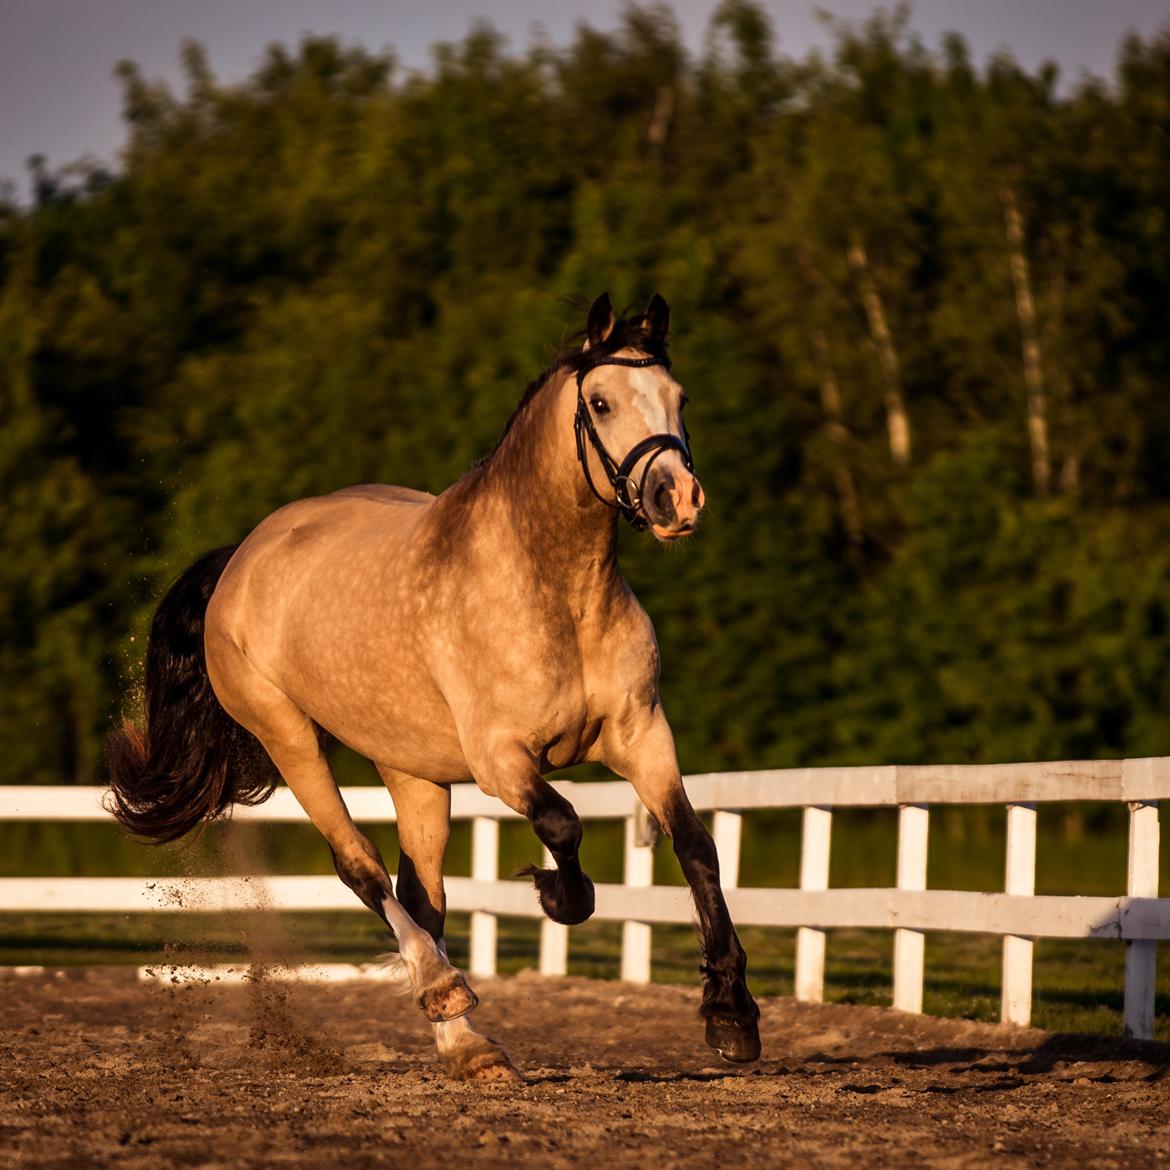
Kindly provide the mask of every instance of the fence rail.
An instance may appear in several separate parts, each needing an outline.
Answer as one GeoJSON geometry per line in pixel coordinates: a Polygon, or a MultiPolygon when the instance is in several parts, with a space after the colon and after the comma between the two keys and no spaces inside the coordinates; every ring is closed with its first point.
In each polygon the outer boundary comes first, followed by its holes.
{"type": "MultiPolygon", "coordinates": [[[[1131,760],[1052,762],[996,765],[850,767],[711,774],[685,780],[694,807],[711,813],[729,907],[737,924],[797,928],[795,994],[816,1003],[823,997],[826,931],[838,928],[894,929],[894,1007],[921,1012],[927,930],[999,934],[1003,938],[1002,1020],[1019,1025],[1031,1022],[1033,938],[1122,939],[1127,947],[1124,1018],[1127,1035],[1153,1037],[1157,941],[1170,939],[1170,901],[1158,897],[1159,845],[1158,801],[1170,797],[1170,757],[1131,760]],[[1125,801],[1129,808],[1129,858],[1126,894],[1113,897],[1035,895],[1037,802],[1125,801]],[[1006,876],[1002,893],[926,889],[930,805],[993,804],[1007,805],[1006,876]],[[878,889],[828,889],[833,808],[893,806],[899,808],[896,887],[878,889]],[[799,889],[737,887],[744,811],[796,807],[804,809],[799,889]]],[[[257,878],[0,878],[0,911],[217,911],[248,908],[334,910],[360,908],[348,890],[332,877],[285,876],[257,878]]],[[[654,886],[644,813],[624,782],[556,782],[583,819],[622,819],[625,823],[623,883],[596,886],[596,918],[622,922],[621,977],[636,982],[650,981],[652,926],[691,922],[694,913],[685,888],[654,886]]],[[[495,974],[497,916],[542,917],[529,883],[498,878],[498,822],[520,817],[470,784],[452,791],[452,817],[472,821],[472,877],[447,879],[448,909],[471,912],[470,972],[478,976],[495,974]]],[[[0,788],[0,821],[109,821],[98,788],[12,786],[0,788]]],[[[380,788],[346,788],[342,793],[356,821],[393,823],[394,807],[380,788]]],[[[264,806],[236,808],[237,819],[270,822],[304,821],[304,814],[288,789],[279,789],[264,806]]],[[[553,975],[567,972],[568,929],[542,919],[539,970],[553,975]]]]}

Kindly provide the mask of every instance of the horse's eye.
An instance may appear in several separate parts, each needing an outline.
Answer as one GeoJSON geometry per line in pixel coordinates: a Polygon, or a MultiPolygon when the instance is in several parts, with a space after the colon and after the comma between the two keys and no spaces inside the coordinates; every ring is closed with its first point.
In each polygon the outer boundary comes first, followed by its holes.
{"type": "Polygon", "coordinates": [[[605,399],[595,394],[590,400],[590,404],[596,414],[606,414],[609,410],[609,406],[605,399]]]}
{"type": "Polygon", "coordinates": [[[687,394],[683,393],[680,397],[680,409],[685,408],[689,403],[689,398],[687,394]]]}

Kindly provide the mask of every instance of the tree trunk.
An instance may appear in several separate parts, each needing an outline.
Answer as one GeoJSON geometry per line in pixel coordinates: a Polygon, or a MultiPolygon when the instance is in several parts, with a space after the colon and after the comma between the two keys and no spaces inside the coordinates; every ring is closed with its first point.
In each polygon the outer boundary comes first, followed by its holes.
{"type": "Polygon", "coordinates": [[[844,447],[848,440],[848,431],[841,420],[840,394],[830,359],[828,342],[823,329],[818,326],[812,331],[822,406],[826,417],[828,434],[839,448],[839,456],[834,462],[833,472],[841,509],[842,521],[850,545],[856,549],[862,545],[862,528],[859,502],[853,478],[845,457],[844,447]]]}
{"type": "Polygon", "coordinates": [[[657,90],[655,105],[647,133],[647,140],[653,151],[660,151],[665,144],[674,110],[674,91],[672,86],[664,85],[657,90]]]}
{"type": "Polygon", "coordinates": [[[1047,413],[1047,404],[1034,302],[1031,291],[1029,269],[1024,249],[1024,238],[1022,218],[1014,191],[1006,185],[1001,191],[1006,231],[1010,249],[1010,264],[1021,336],[1023,369],[1027,398],[1027,423],[1031,450],[1033,482],[1037,495],[1044,496],[1048,494],[1051,473],[1047,413]]]}
{"type": "Polygon", "coordinates": [[[909,464],[911,453],[911,433],[900,382],[898,360],[888,326],[881,298],[868,264],[868,260],[859,234],[853,233],[848,253],[849,263],[854,270],[866,315],[872,341],[877,353],[884,386],[890,452],[896,463],[903,466],[909,464]]]}

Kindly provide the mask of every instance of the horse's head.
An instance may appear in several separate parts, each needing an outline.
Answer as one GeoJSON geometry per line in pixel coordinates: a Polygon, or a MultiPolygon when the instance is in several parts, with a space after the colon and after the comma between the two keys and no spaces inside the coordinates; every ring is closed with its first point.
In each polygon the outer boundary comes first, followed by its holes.
{"type": "Polygon", "coordinates": [[[704,492],[694,472],[683,415],[687,397],[680,384],[671,376],[665,345],[670,311],[666,300],[655,293],[642,317],[618,321],[607,293],[592,304],[587,322],[587,337],[576,373],[578,392],[576,423],[578,455],[591,488],[602,501],[618,509],[635,528],[649,528],[660,541],[676,540],[694,531],[704,504],[704,492]]]}

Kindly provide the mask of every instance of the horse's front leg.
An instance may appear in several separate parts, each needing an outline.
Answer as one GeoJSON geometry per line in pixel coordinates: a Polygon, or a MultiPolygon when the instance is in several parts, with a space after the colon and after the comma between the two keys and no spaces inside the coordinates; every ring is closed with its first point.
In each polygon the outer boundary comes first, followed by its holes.
{"type": "Polygon", "coordinates": [[[571,804],[544,780],[531,753],[520,745],[508,745],[483,754],[478,762],[473,761],[473,773],[479,787],[528,819],[537,837],[553,857],[557,869],[551,870],[533,865],[524,867],[520,872],[533,878],[544,912],[552,920],[565,925],[575,925],[585,921],[593,914],[595,904],[594,885],[580,866],[579,850],[583,834],[581,822],[571,804]]]}
{"type": "Polygon", "coordinates": [[[681,781],[672,732],[659,706],[643,726],[638,728],[623,744],[612,750],[609,766],[630,781],[641,800],[669,838],[691,890],[698,917],[704,960],[701,968],[704,978],[701,1014],[706,1022],[706,1043],[732,1062],[752,1062],[760,1057],[759,1009],[746,984],[747,959],[732,922],[720,884],[719,859],[711,836],[691,805],[681,781]]]}

